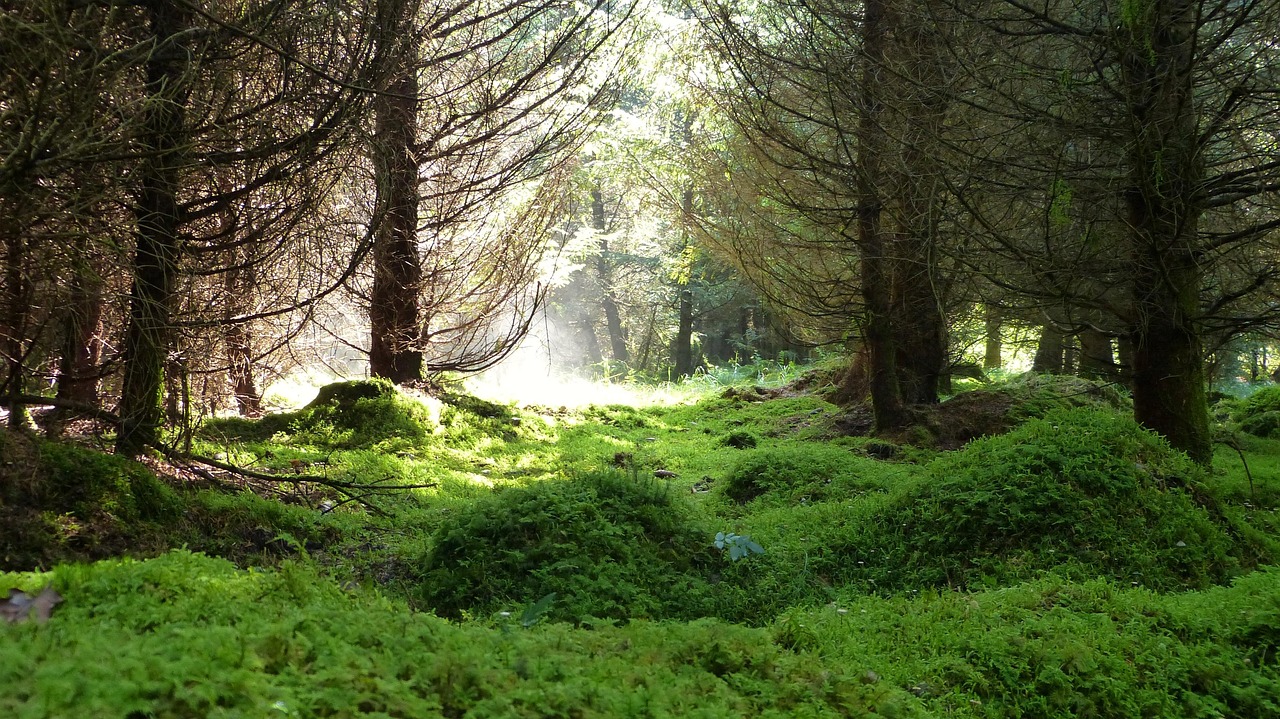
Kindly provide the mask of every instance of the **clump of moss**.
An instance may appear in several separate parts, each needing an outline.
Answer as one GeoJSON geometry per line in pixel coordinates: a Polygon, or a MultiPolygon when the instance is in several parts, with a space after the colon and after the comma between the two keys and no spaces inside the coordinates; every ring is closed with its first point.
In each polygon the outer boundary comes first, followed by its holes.
{"type": "Polygon", "coordinates": [[[739,504],[745,504],[768,495],[784,502],[818,500],[831,495],[833,482],[837,486],[856,480],[856,457],[846,449],[810,443],[796,443],[754,450],[743,456],[734,466],[720,487],[725,496],[739,504]]]}
{"type": "Polygon", "coordinates": [[[741,430],[735,430],[721,438],[720,443],[723,446],[739,449],[750,449],[755,448],[758,444],[759,440],[757,436],[749,431],[741,430]]]}
{"type": "Polygon", "coordinates": [[[321,387],[316,398],[301,410],[270,415],[257,420],[226,418],[211,420],[201,429],[205,437],[265,441],[282,432],[304,442],[346,449],[370,448],[387,441],[415,443],[423,441],[433,433],[435,424],[427,407],[420,402],[399,392],[388,380],[376,379],[333,383],[321,387]]]}
{"type": "Polygon", "coordinates": [[[1242,431],[1257,436],[1267,438],[1280,438],[1280,386],[1262,388],[1244,400],[1241,407],[1236,414],[1236,418],[1242,431]]]}
{"type": "Polygon", "coordinates": [[[1043,419],[1030,421],[1006,435],[974,441],[962,450],[931,462],[925,479],[895,499],[883,522],[889,534],[889,581],[901,584],[967,585],[988,581],[1005,582],[1056,566],[1069,565],[1083,572],[1160,588],[1199,586],[1226,580],[1240,566],[1231,537],[1199,502],[1202,471],[1158,436],[1125,417],[1106,410],[1075,409],[1049,412],[1043,419]]]}
{"type": "Polygon", "coordinates": [[[578,621],[584,618],[687,617],[704,615],[708,595],[707,568],[719,559],[710,550],[710,534],[696,523],[690,506],[663,484],[614,472],[604,472],[575,479],[542,481],[527,487],[507,488],[461,509],[436,530],[424,555],[419,560],[423,604],[443,616],[482,615],[534,602],[554,592],[557,597],[547,612],[554,619],[578,621]]]}
{"type": "Polygon", "coordinates": [[[0,526],[0,568],[24,569],[64,559],[105,557],[118,553],[157,550],[165,547],[156,527],[180,519],[184,504],[177,494],[140,463],[89,449],[0,430],[0,455],[6,459],[0,466],[0,526]]]}

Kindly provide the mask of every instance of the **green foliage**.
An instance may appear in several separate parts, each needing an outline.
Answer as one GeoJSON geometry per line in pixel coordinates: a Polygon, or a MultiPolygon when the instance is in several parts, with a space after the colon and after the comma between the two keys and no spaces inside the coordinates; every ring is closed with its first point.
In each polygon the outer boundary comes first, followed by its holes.
{"type": "Polygon", "coordinates": [[[911,690],[932,716],[1074,718],[1079,717],[1272,717],[1280,708],[1280,666],[1273,660],[1276,620],[1280,613],[1280,572],[1270,569],[1241,578],[1231,586],[1164,596],[1099,580],[1072,582],[1052,576],[1021,586],[971,594],[945,591],[887,599],[850,594],[820,608],[790,612],[772,628],[779,642],[795,644],[838,665],[875,667],[885,681],[911,690]]]}
{"type": "Polygon", "coordinates": [[[1280,386],[1269,386],[1258,390],[1244,400],[1235,417],[1239,424],[1241,430],[1257,437],[1280,438],[1280,386]]]}
{"type": "Polygon", "coordinates": [[[915,699],[890,683],[858,681],[853,673],[776,647],[767,632],[706,621],[680,625],[642,623],[584,631],[552,623],[513,632],[473,625],[455,626],[372,595],[348,592],[302,564],[288,563],[273,571],[238,571],[226,562],[182,551],[145,562],[126,561],[61,567],[51,575],[0,575],[5,582],[31,588],[51,581],[66,599],[48,625],[0,625],[0,711],[29,719],[81,716],[239,717],[442,716],[495,717],[532,716],[652,716],[761,717],[921,716],[915,699]]]}
{"type": "Polygon", "coordinates": [[[972,585],[983,582],[1006,582],[1059,565],[1073,565],[1088,576],[1100,575],[1160,588],[1199,586],[1225,580],[1239,568],[1232,539],[1193,498],[1204,477],[1184,455],[1172,451],[1161,438],[1113,412],[1079,409],[1053,412],[1006,435],[975,441],[963,450],[930,463],[927,476],[898,497],[884,520],[898,540],[888,544],[891,565],[901,566],[901,572],[888,571],[886,578],[899,588],[923,585],[972,585]]]}
{"type": "Polygon", "coordinates": [[[686,617],[706,615],[707,585],[704,569],[712,563],[706,535],[685,502],[660,483],[606,471],[569,480],[547,480],[525,487],[506,488],[453,513],[433,535],[428,552],[420,559],[421,597],[425,606],[446,617],[477,616],[528,603],[553,592],[559,597],[549,613],[553,619],[577,621],[587,618],[686,617]]]}
{"type": "Polygon", "coordinates": [[[1111,383],[1069,375],[1050,375],[1027,373],[991,387],[991,391],[1007,393],[1015,401],[1011,411],[1012,419],[1019,420],[1042,417],[1052,411],[1081,407],[1118,410],[1125,411],[1131,408],[1131,400],[1111,383]]]}
{"type": "Polygon", "coordinates": [[[161,527],[181,519],[183,501],[142,464],[86,448],[0,431],[0,492],[0,567],[25,568],[46,564],[63,557],[96,558],[122,553],[158,551],[166,546],[161,527]]]}
{"type": "Polygon", "coordinates": [[[722,438],[720,442],[723,446],[730,447],[737,449],[751,449],[756,447],[759,442],[759,438],[753,433],[743,430],[734,430],[722,438]]]}
{"type": "Polygon", "coordinates": [[[366,448],[394,449],[421,442],[432,435],[435,424],[427,408],[420,402],[402,394],[389,382],[379,379],[335,383],[321,387],[316,398],[302,410],[268,416],[258,420],[223,418],[211,420],[202,427],[201,435],[209,439],[268,440],[283,432],[295,444],[322,445],[337,449],[366,448]]]}
{"type": "Polygon", "coordinates": [[[751,539],[750,535],[740,535],[730,532],[718,532],[714,541],[714,546],[721,550],[728,550],[731,561],[736,562],[753,554],[764,554],[763,547],[751,539]]]}
{"type": "Polygon", "coordinates": [[[859,484],[859,470],[867,461],[842,448],[806,443],[795,443],[758,449],[745,454],[735,464],[720,487],[724,495],[735,502],[744,504],[768,495],[775,501],[786,503],[814,501],[848,492],[859,484]]]}

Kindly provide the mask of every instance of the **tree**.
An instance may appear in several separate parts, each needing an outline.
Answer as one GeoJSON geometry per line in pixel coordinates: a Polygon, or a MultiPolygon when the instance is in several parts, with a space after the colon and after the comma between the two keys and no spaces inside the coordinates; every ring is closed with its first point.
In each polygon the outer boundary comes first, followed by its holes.
{"type": "Polygon", "coordinates": [[[856,318],[877,428],[888,429],[910,421],[904,404],[936,402],[939,378],[946,363],[944,298],[947,284],[938,261],[940,181],[935,151],[950,92],[939,54],[939,30],[920,20],[916,2],[878,0],[856,7],[826,2],[762,3],[751,17],[743,18],[728,4],[704,3],[704,21],[731,72],[716,86],[720,105],[742,134],[749,168],[732,168],[756,188],[736,204],[773,230],[775,247],[732,247],[746,232],[731,231],[723,244],[776,300],[814,318],[856,318]]]}
{"type": "Polygon", "coordinates": [[[1277,116],[1270,98],[1276,87],[1270,38],[1277,15],[1276,3],[1130,0],[1105,3],[1049,2],[1033,6],[1012,1],[954,4],[974,42],[952,48],[972,100],[964,129],[953,134],[971,172],[963,198],[965,217],[957,220],[984,249],[987,271],[1009,289],[1058,307],[1068,326],[1100,325],[1119,336],[1120,351],[1131,364],[1135,417],[1203,464],[1211,458],[1204,369],[1206,333],[1213,329],[1223,336],[1276,320],[1274,310],[1253,300],[1275,287],[1276,273],[1269,260],[1279,222],[1274,212],[1277,116]]]}
{"type": "Polygon", "coordinates": [[[567,11],[557,2],[498,1],[421,6],[406,0],[380,0],[377,17],[388,77],[378,94],[372,153],[378,200],[374,217],[373,279],[367,298],[371,322],[371,373],[401,383],[421,377],[426,354],[435,370],[476,371],[491,366],[514,349],[546,292],[537,285],[538,260],[557,221],[554,184],[561,180],[583,132],[607,101],[608,72],[593,63],[619,61],[611,44],[631,9],[601,0],[567,11]]]}

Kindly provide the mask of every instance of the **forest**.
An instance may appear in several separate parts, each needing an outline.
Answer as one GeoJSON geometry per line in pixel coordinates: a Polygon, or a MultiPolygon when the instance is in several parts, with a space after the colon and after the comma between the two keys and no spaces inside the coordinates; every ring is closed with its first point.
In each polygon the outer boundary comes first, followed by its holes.
{"type": "Polygon", "coordinates": [[[75,717],[1246,717],[1280,715],[1280,0],[0,0],[0,589],[0,712],[24,719],[75,717]]]}

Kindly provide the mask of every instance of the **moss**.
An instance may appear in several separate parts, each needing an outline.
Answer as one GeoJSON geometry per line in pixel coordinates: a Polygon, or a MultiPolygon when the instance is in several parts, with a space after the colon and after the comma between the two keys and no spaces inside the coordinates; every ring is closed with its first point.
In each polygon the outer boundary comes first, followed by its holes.
{"type": "Polygon", "coordinates": [[[687,502],[657,481],[633,478],[617,472],[603,472],[570,480],[546,480],[527,487],[509,488],[477,501],[453,515],[433,534],[428,551],[420,558],[421,597],[425,606],[446,617],[476,616],[531,603],[551,593],[558,595],[549,616],[574,622],[590,616],[620,619],[636,617],[692,617],[707,613],[705,568],[718,559],[710,551],[711,534],[699,527],[687,502]]]}
{"type": "Polygon", "coordinates": [[[849,450],[808,443],[796,443],[753,450],[736,462],[719,489],[725,496],[741,505],[769,495],[783,502],[820,500],[832,494],[831,487],[834,481],[837,487],[843,482],[856,481],[858,460],[849,450]]]}
{"type": "Polygon", "coordinates": [[[1239,570],[1239,548],[1206,507],[1201,505],[1203,473],[1182,454],[1171,450],[1162,438],[1109,411],[1080,409],[1052,412],[1003,436],[975,441],[961,451],[932,462],[925,477],[895,500],[884,521],[892,535],[887,581],[901,588],[912,584],[967,585],[987,581],[1005,582],[1056,566],[1071,565],[1090,576],[1099,575],[1165,589],[1224,581],[1239,570]]]}

